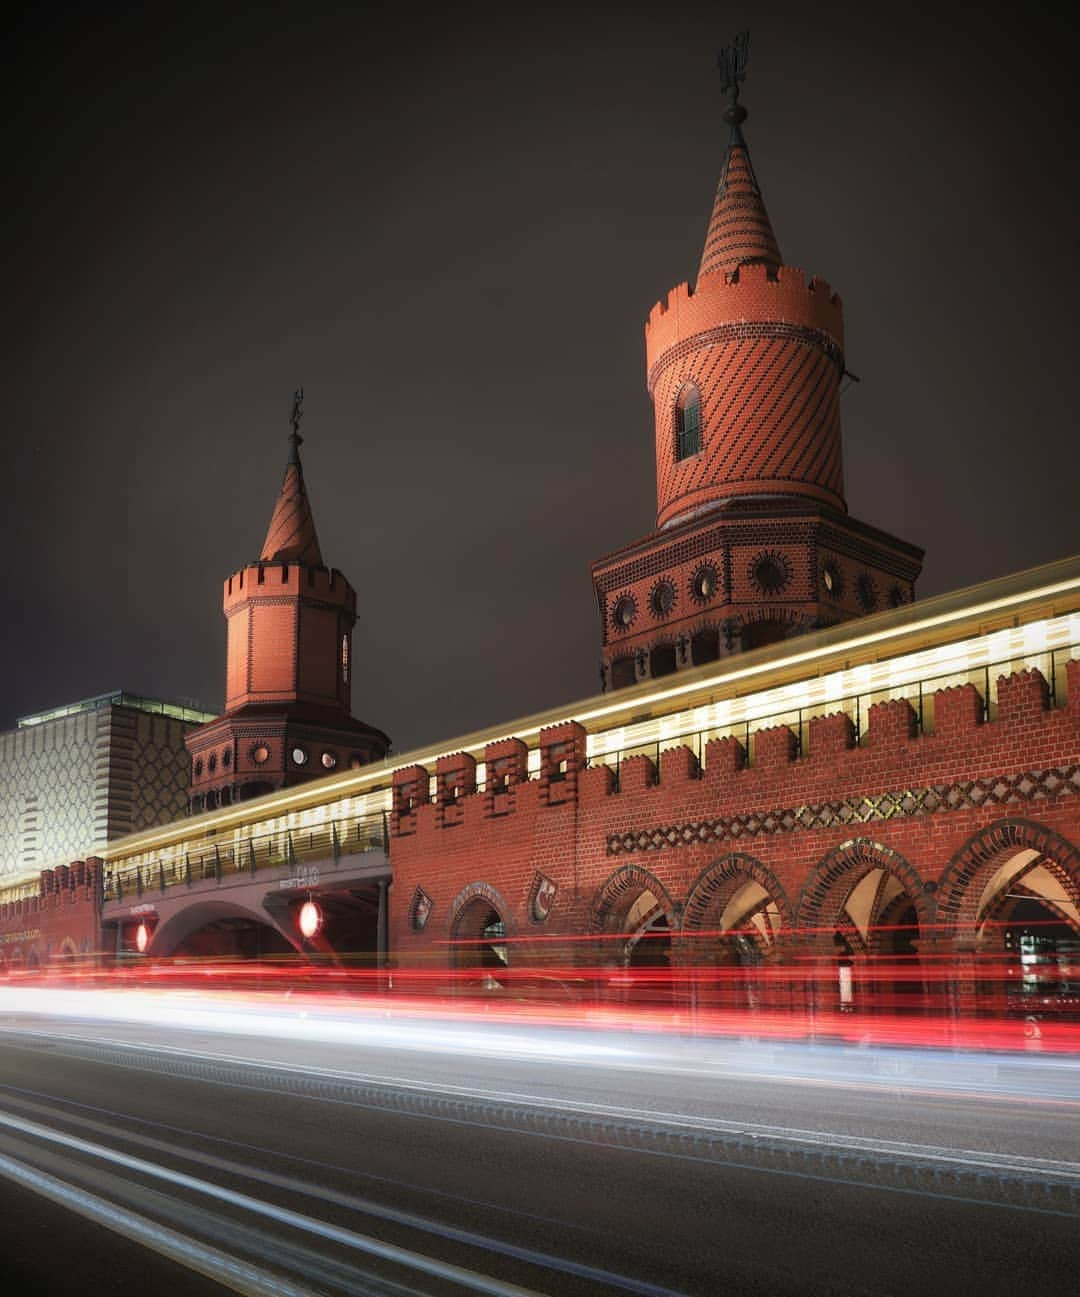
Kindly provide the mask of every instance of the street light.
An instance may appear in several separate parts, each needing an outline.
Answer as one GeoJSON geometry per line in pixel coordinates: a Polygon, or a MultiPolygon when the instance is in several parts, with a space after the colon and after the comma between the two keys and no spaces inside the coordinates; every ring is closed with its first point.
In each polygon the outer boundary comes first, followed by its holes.
{"type": "Polygon", "coordinates": [[[323,925],[323,912],[317,903],[310,899],[301,906],[298,917],[298,925],[301,935],[307,940],[313,939],[319,932],[323,925]]]}

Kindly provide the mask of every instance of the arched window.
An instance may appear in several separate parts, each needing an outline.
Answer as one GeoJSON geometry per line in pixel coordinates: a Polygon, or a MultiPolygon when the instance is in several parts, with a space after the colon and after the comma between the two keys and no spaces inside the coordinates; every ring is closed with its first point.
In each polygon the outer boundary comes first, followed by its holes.
{"type": "Polygon", "coordinates": [[[689,383],[683,386],[677,399],[675,414],[676,448],[676,460],[682,460],[698,453],[701,447],[701,419],[700,396],[696,387],[689,383]]]}

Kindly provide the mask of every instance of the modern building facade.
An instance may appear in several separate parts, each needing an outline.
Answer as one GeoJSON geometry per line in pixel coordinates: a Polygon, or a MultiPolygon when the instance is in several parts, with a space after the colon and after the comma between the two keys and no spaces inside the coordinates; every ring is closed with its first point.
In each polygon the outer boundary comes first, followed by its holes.
{"type": "Polygon", "coordinates": [[[213,714],[179,704],[115,692],[20,718],[14,730],[0,734],[0,884],[36,879],[41,870],[66,863],[119,837],[180,818],[187,813],[188,764],[184,737],[213,714]]]}

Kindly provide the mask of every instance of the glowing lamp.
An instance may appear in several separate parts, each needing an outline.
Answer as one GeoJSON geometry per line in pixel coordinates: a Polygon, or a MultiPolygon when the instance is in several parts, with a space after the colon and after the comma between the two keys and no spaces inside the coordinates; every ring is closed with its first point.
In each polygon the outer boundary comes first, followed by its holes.
{"type": "Polygon", "coordinates": [[[304,938],[309,940],[316,936],[323,926],[323,915],[320,906],[311,899],[304,903],[299,912],[298,921],[299,930],[304,938]]]}
{"type": "Polygon", "coordinates": [[[149,932],[145,923],[140,923],[136,929],[135,938],[135,942],[137,950],[141,954],[145,953],[149,940],[149,932]]]}

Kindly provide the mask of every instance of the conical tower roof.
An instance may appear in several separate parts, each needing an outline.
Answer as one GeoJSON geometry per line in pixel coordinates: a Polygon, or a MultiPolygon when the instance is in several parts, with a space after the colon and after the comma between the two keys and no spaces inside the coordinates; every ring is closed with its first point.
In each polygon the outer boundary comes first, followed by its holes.
{"type": "Polygon", "coordinates": [[[749,151],[741,130],[747,111],[737,102],[728,107],[724,118],[731,124],[731,133],[705,242],[698,278],[714,272],[729,274],[742,264],[761,263],[776,266],[783,264],[781,254],[750,159],[749,151]]]}
{"type": "Polygon", "coordinates": [[[303,439],[295,428],[290,438],[292,447],[289,461],[260,556],[260,561],[296,562],[311,566],[324,566],[298,450],[303,439]]]}

